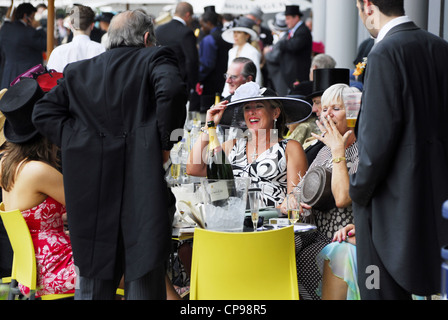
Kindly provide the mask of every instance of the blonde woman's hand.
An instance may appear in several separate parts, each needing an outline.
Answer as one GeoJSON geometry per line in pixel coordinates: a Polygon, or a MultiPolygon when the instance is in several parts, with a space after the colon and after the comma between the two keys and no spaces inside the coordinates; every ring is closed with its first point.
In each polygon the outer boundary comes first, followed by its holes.
{"type": "Polygon", "coordinates": [[[334,157],[336,153],[342,153],[341,156],[345,155],[345,146],[349,136],[353,133],[351,130],[347,131],[344,135],[341,134],[335,124],[331,119],[329,115],[327,118],[321,116],[321,121],[317,120],[316,123],[323,134],[317,135],[312,132],[312,136],[326,144],[331,150],[334,157]]]}

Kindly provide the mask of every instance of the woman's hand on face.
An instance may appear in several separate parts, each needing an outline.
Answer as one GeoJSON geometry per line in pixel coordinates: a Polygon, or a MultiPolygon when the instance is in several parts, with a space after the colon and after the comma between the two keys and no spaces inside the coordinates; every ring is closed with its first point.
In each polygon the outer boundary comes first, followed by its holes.
{"type": "Polygon", "coordinates": [[[227,100],[222,101],[216,105],[214,105],[207,110],[206,117],[206,125],[209,121],[213,121],[216,125],[218,125],[227,106],[228,102],[227,100]]]}
{"type": "Polygon", "coordinates": [[[333,238],[332,241],[342,243],[340,242],[346,241],[351,244],[356,245],[355,228],[354,224],[349,224],[347,225],[336,232],[335,233],[333,238]]]}
{"type": "Polygon", "coordinates": [[[339,148],[340,149],[345,150],[345,145],[349,136],[353,133],[351,130],[347,131],[343,136],[341,134],[333,121],[332,121],[330,116],[327,116],[327,118],[321,117],[322,124],[318,119],[316,122],[318,126],[322,133],[322,135],[317,135],[312,132],[312,136],[321,141],[331,148],[332,151],[339,148]]]}

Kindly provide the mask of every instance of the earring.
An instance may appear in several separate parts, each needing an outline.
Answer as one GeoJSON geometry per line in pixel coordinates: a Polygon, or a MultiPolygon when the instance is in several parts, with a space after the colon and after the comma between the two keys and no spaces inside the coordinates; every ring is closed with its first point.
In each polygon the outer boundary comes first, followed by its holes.
{"type": "Polygon", "coordinates": [[[277,123],[277,119],[274,119],[274,123],[273,130],[272,129],[270,140],[271,138],[271,142],[274,141],[278,140],[278,134],[277,123]]]}

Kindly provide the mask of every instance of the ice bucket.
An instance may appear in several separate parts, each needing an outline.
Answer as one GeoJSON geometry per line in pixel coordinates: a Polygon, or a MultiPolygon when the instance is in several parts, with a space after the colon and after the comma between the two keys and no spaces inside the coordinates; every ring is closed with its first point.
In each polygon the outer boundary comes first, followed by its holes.
{"type": "Polygon", "coordinates": [[[248,190],[250,182],[250,178],[246,177],[237,177],[233,180],[218,180],[206,179],[202,180],[202,188],[204,204],[203,211],[206,229],[218,231],[231,232],[242,232],[244,221],[248,190]]]}

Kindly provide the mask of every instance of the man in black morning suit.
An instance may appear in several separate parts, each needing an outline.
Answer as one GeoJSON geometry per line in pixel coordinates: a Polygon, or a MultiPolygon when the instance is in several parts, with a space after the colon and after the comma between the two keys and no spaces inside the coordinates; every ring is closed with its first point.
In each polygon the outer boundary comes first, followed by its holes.
{"type": "Polygon", "coordinates": [[[368,57],[361,108],[355,133],[357,138],[359,151],[359,163],[357,172],[351,177],[350,194],[353,204],[356,235],[358,270],[358,283],[362,299],[410,299],[412,294],[427,296],[440,292],[441,247],[448,242],[448,222],[442,218],[441,211],[443,202],[448,199],[448,136],[446,130],[448,119],[448,65],[445,60],[448,55],[448,42],[419,28],[405,14],[403,0],[357,0],[359,15],[376,42],[368,57]]]}
{"type": "Polygon", "coordinates": [[[192,5],[186,2],[179,2],[176,7],[173,18],[170,22],[163,24],[156,28],[156,37],[159,44],[163,46],[170,46],[176,53],[179,61],[183,76],[187,84],[190,94],[193,92],[198,81],[199,63],[197,44],[197,40],[192,29],[189,27],[193,19],[193,9],[192,5]]]}
{"type": "Polygon", "coordinates": [[[281,52],[281,73],[287,86],[292,90],[295,82],[308,81],[311,64],[312,38],[311,32],[301,19],[303,15],[298,5],[287,5],[285,11],[285,20],[289,30],[288,31],[277,44],[281,52]]]}
{"type": "Polygon", "coordinates": [[[75,299],[114,299],[118,283],[124,274],[126,300],[166,299],[165,264],[169,256],[171,243],[170,195],[164,179],[163,163],[168,159],[170,150],[174,143],[171,138],[172,132],[184,125],[186,113],[187,89],[181,77],[177,59],[172,48],[156,46],[152,19],[138,9],[120,13],[113,18],[108,31],[110,50],[99,56],[69,64],[64,70],[64,78],[35,105],[33,116],[33,122],[38,130],[61,148],[68,221],[75,264],[78,268],[77,277],[80,282],[75,294],[75,299]]]}

